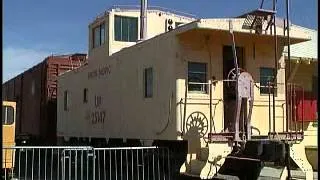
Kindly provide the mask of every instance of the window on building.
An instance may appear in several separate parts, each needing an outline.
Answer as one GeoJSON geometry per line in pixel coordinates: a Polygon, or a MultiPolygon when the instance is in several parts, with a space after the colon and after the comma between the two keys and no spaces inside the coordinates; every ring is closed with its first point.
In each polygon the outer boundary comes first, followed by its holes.
{"type": "Polygon", "coordinates": [[[270,68],[262,67],[260,69],[260,94],[264,94],[273,93],[273,89],[274,89],[276,94],[277,87],[276,84],[274,88],[272,88],[272,86],[274,79],[274,68],[270,68]],[[269,84],[271,85],[269,90],[269,84]]]}
{"type": "Polygon", "coordinates": [[[93,29],[93,48],[99,47],[100,46],[104,44],[105,42],[105,24],[103,23],[99,25],[94,28],[93,29]]]}
{"type": "Polygon", "coordinates": [[[207,83],[207,65],[206,63],[202,63],[188,62],[188,91],[191,92],[196,92],[207,93],[207,85],[204,83],[207,83]]]}
{"type": "Polygon", "coordinates": [[[145,98],[149,98],[153,96],[153,68],[147,68],[145,69],[144,70],[144,96],[145,98]]]}
{"type": "Polygon", "coordinates": [[[2,106],[2,125],[12,125],[14,122],[14,108],[10,106],[2,106]]]}
{"type": "Polygon", "coordinates": [[[132,42],[136,42],[138,38],[138,18],[132,17],[119,16],[115,16],[114,25],[115,40],[118,41],[132,42]]]}
{"type": "Polygon", "coordinates": [[[69,95],[68,91],[64,91],[64,110],[67,111],[69,107],[69,95]]]}
{"type": "Polygon", "coordinates": [[[86,87],[83,92],[83,102],[86,103],[88,102],[88,90],[86,87]]]}

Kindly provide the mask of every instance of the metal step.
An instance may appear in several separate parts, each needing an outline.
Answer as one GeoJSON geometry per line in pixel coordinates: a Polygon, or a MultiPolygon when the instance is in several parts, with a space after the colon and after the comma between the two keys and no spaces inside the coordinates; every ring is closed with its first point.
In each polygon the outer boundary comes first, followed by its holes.
{"type": "Polygon", "coordinates": [[[307,159],[305,152],[305,148],[304,144],[293,144],[291,148],[290,146],[290,156],[292,159],[305,174],[306,180],[313,180],[313,170],[311,165],[307,159]]]}
{"type": "Polygon", "coordinates": [[[272,179],[276,180],[276,179],[280,180],[283,174],[283,173],[287,173],[283,171],[288,171],[283,167],[270,167],[264,166],[266,167],[263,167],[258,178],[258,180],[265,180],[272,179]]]}
{"type": "Polygon", "coordinates": [[[192,175],[195,175],[200,176],[200,174],[202,170],[206,163],[206,161],[202,161],[195,159],[196,160],[191,160],[190,163],[189,169],[188,173],[192,175]]]}
{"type": "MultiPolygon", "coordinates": [[[[301,179],[306,179],[306,175],[303,171],[299,170],[291,170],[291,174],[292,178],[296,180],[301,179]]],[[[318,174],[317,172],[313,172],[313,179],[316,180],[318,179],[318,174]]]]}
{"type": "Polygon", "coordinates": [[[209,152],[209,148],[207,147],[203,147],[205,148],[201,148],[198,153],[197,155],[197,159],[200,161],[202,161],[206,162],[208,160],[209,152]]]}

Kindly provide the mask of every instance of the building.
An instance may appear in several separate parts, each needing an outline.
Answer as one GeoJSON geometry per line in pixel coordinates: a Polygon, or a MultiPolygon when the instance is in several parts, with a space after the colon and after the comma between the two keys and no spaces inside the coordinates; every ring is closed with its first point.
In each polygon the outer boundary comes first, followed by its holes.
{"type": "Polygon", "coordinates": [[[56,105],[57,97],[57,76],[65,72],[73,70],[85,64],[86,62],[86,54],[71,54],[69,55],[53,55],[46,58],[43,61],[15,77],[5,82],[2,86],[2,96],[3,100],[16,102],[17,111],[16,112],[16,144],[20,146],[22,142],[35,145],[56,145],[56,123],[57,103],[56,105]]]}
{"type": "MultiPolygon", "coordinates": [[[[232,45],[233,41],[229,31],[232,23],[237,49],[237,54],[240,67],[251,74],[255,83],[253,108],[251,121],[254,135],[268,135],[271,127],[275,127],[274,131],[283,132],[287,127],[284,121],[286,117],[285,57],[282,52],[286,44],[286,37],[281,34],[277,35],[278,45],[276,61],[279,65],[276,77],[277,81],[275,103],[275,117],[268,112],[270,91],[267,87],[268,82],[274,75],[274,37],[268,30],[260,33],[242,28],[246,18],[226,18],[224,19],[200,19],[180,26],[166,33],[148,34],[149,39],[138,43],[130,44],[126,42],[124,46],[119,46],[111,39],[103,39],[106,45],[98,48],[92,48],[93,37],[90,32],[89,39],[90,45],[88,65],[60,76],[58,82],[58,110],[57,135],[60,141],[79,144],[83,141],[90,142],[95,140],[104,145],[114,139],[120,139],[121,143],[125,141],[134,140],[140,141],[145,145],[149,144],[155,140],[165,142],[178,149],[187,144],[187,160],[183,159],[184,164],[179,171],[203,177],[209,170],[218,168],[219,160],[213,165],[207,158],[201,158],[203,151],[217,150],[215,154],[208,154],[215,157],[227,155],[231,151],[227,143],[217,144],[207,147],[209,134],[217,132],[232,130],[233,124],[235,104],[235,93],[228,75],[234,67],[232,45]],[[277,123],[273,125],[269,119],[274,119],[277,123]],[[212,94],[212,103],[210,103],[210,94],[212,94]]],[[[291,26],[290,44],[296,44],[310,40],[308,34],[299,27],[291,26]]],[[[100,23],[107,24],[112,28],[114,21],[106,15],[102,18],[100,23]]],[[[161,31],[165,32],[165,19],[154,20],[154,23],[161,24],[161,31]]],[[[118,38],[117,35],[104,35],[110,38],[118,38]]],[[[283,32],[283,27],[277,27],[277,32],[283,32]]],[[[151,14],[148,22],[153,21],[151,14]]],[[[109,32],[120,33],[110,29],[109,32]]],[[[139,30],[134,35],[138,37],[139,30]]]]}

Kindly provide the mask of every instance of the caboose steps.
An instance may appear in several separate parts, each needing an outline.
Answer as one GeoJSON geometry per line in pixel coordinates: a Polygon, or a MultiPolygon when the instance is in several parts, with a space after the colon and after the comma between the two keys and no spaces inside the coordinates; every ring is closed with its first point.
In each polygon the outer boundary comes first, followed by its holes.
{"type": "Polygon", "coordinates": [[[306,176],[306,180],[313,180],[313,170],[311,165],[307,159],[305,149],[305,145],[302,143],[298,144],[292,144],[292,146],[290,148],[290,156],[292,159],[305,174],[306,176]]]}
{"type": "Polygon", "coordinates": [[[208,147],[204,147],[199,149],[195,156],[188,154],[187,159],[181,168],[180,167],[180,172],[188,176],[195,176],[199,177],[199,175],[201,179],[210,179],[214,177],[217,173],[219,169],[224,162],[224,158],[229,154],[231,153],[231,147],[226,143],[208,143],[208,147]]]}
{"type": "Polygon", "coordinates": [[[297,142],[291,143],[284,141],[278,141],[270,139],[262,139],[260,140],[248,140],[239,152],[232,152],[232,147],[226,142],[216,142],[208,143],[206,147],[199,148],[197,152],[198,153],[188,154],[185,162],[179,171],[184,175],[191,177],[197,177],[203,179],[211,179],[220,177],[220,175],[230,175],[241,178],[248,177],[261,180],[264,179],[276,179],[283,180],[288,177],[288,172],[286,163],[286,154],[290,153],[290,158],[296,163],[304,174],[307,180],[313,180],[313,172],[312,167],[307,159],[305,151],[305,146],[303,143],[297,144],[297,142]],[[243,173],[248,171],[250,168],[250,173],[243,173]]]}
{"type": "Polygon", "coordinates": [[[260,174],[258,178],[258,180],[266,180],[270,179],[277,180],[286,180],[288,174],[287,172],[287,168],[283,167],[274,167],[266,166],[262,168],[260,174]]]}

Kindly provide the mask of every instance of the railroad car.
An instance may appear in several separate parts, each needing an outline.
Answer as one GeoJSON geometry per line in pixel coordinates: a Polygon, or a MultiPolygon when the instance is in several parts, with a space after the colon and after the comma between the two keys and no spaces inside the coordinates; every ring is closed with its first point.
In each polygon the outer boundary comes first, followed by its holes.
{"type": "Polygon", "coordinates": [[[25,145],[56,145],[56,116],[57,110],[56,99],[57,77],[62,73],[75,69],[80,66],[85,64],[86,54],[74,53],[76,54],[64,55],[53,55],[46,58],[43,61],[15,77],[5,82],[2,86],[2,94],[3,100],[16,102],[17,111],[15,127],[16,141],[18,145],[24,144],[25,145]]]}
{"type": "MultiPolygon", "coordinates": [[[[285,62],[282,54],[287,37],[278,34],[277,60],[278,68],[274,72],[274,47],[269,45],[274,42],[273,36],[267,30],[261,34],[254,34],[250,30],[242,29],[245,18],[233,19],[202,19],[179,27],[169,32],[164,33],[126,48],[109,56],[100,55],[99,59],[89,59],[89,64],[74,71],[67,72],[58,77],[58,90],[57,137],[60,144],[76,145],[87,144],[94,146],[118,146],[155,144],[169,147],[177,152],[175,158],[184,163],[180,170],[192,174],[199,175],[209,162],[208,155],[210,148],[208,149],[209,135],[220,132],[233,132],[236,102],[235,90],[230,75],[234,66],[232,46],[232,40],[229,33],[230,21],[233,25],[236,45],[236,52],[241,69],[251,74],[255,83],[253,104],[251,120],[253,135],[267,136],[271,132],[282,132],[293,127],[285,126],[285,98],[286,94],[285,79],[285,62]],[[275,93],[274,114],[270,113],[270,98],[274,98],[268,84],[275,75],[277,71],[275,93]]],[[[292,27],[290,41],[293,44],[309,40],[307,35],[301,29],[292,27]]],[[[214,153],[217,157],[227,155],[230,149],[226,143],[212,145],[218,151],[214,153]]],[[[240,123],[240,129],[244,132],[245,123],[240,123]]],[[[277,32],[283,32],[282,27],[277,27],[277,32]]]]}

